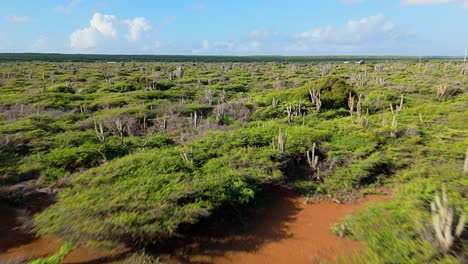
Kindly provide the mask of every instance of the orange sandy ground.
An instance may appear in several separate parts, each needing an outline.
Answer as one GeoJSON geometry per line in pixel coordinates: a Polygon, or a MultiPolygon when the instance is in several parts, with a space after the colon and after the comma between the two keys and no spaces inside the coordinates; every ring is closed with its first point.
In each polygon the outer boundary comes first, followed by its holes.
{"type": "MultiPolygon", "coordinates": [[[[330,225],[337,222],[344,217],[355,212],[368,202],[382,200],[382,196],[370,196],[350,204],[339,204],[328,201],[324,201],[314,204],[305,204],[303,198],[298,197],[288,190],[283,190],[276,193],[271,206],[254,223],[249,229],[241,233],[225,234],[218,237],[206,237],[194,238],[187,244],[175,250],[171,255],[163,258],[163,263],[211,263],[215,264],[234,263],[256,264],[267,263],[318,263],[322,260],[331,260],[336,256],[349,254],[362,248],[359,242],[337,237],[331,233],[330,225]]],[[[42,238],[38,239],[14,229],[17,224],[14,217],[5,217],[15,213],[13,209],[1,208],[0,213],[2,217],[0,229],[0,263],[12,264],[39,257],[49,256],[60,248],[60,243],[52,238],[42,238]]],[[[78,248],[69,254],[62,263],[124,263],[129,249],[119,248],[111,252],[103,252],[96,249],[78,248]]]]}

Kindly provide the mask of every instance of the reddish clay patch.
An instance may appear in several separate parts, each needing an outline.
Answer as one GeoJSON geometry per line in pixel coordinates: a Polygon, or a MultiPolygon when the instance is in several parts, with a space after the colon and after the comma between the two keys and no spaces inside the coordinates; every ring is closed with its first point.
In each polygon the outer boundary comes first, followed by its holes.
{"type": "Polygon", "coordinates": [[[305,204],[303,198],[298,197],[288,190],[278,192],[271,206],[255,223],[251,228],[242,234],[234,234],[219,238],[200,238],[195,242],[178,250],[167,262],[172,263],[214,263],[218,264],[231,263],[255,264],[262,263],[318,263],[322,260],[331,260],[337,256],[363,249],[359,242],[335,236],[331,231],[330,226],[346,216],[353,213],[370,201],[377,201],[383,197],[371,196],[351,204],[339,204],[329,201],[324,201],[314,204],[305,204]]]}
{"type": "MultiPolygon", "coordinates": [[[[57,252],[61,248],[61,244],[56,238],[36,238],[33,234],[29,234],[20,229],[22,223],[18,218],[18,211],[6,205],[0,205],[0,263],[12,264],[23,263],[33,259],[50,256],[57,252]]],[[[74,250],[64,259],[62,263],[115,263],[119,263],[118,261],[124,259],[129,251],[129,249],[121,247],[108,252],[96,249],[84,248],[78,248],[74,250]]]]}

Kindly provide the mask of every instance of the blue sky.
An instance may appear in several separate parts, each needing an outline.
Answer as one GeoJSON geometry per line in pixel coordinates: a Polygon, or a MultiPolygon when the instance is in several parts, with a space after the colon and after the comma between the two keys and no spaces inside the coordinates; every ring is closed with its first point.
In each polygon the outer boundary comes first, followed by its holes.
{"type": "Polygon", "coordinates": [[[468,0],[290,0],[286,1],[266,0],[239,0],[235,1],[219,0],[105,0],[101,1],[81,0],[9,0],[0,0],[0,52],[36,52],[134,54],[242,55],[451,55],[462,56],[468,44],[468,0]]]}

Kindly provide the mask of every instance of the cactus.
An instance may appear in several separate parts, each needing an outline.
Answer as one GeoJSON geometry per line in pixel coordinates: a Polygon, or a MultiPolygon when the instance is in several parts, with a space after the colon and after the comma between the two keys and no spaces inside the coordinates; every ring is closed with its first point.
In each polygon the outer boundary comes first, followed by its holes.
{"type": "Polygon", "coordinates": [[[315,105],[316,111],[318,114],[321,110],[322,101],[321,98],[321,93],[320,89],[310,89],[309,87],[309,92],[311,99],[312,104],[315,105]]]}
{"type": "Polygon", "coordinates": [[[353,124],[354,123],[353,118],[354,105],[355,101],[354,102],[354,97],[351,93],[351,91],[349,94],[348,105],[350,113],[350,117],[353,124]]]}
{"type": "Polygon", "coordinates": [[[193,164],[193,147],[192,149],[191,147],[190,152],[188,152],[184,150],[180,152],[181,157],[184,162],[191,164],[193,164]]]}
{"type": "Polygon", "coordinates": [[[283,134],[280,128],[279,130],[277,139],[276,143],[274,137],[272,143],[273,149],[277,149],[281,151],[282,152],[284,152],[287,140],[288,135],[287,130],[283,136],[283,134]]]}
{"type": "Polygon", "coordinates": [[[121,143],[122,145],[123,143],[123,136],[124,128],[123,126],[120,118],[118,118],[115,122],[117,131],[118,131],[120,137],[121,143]]]}
{"type": "Polygon", "coordinates": [[[101,143],[105,143],[105,137],[103,129],[102,123],[99,123],[99,130],[98,127],[96,120],[94,120],[94,122],[95,132],[98,138],[101,143]]]}
{"type": "Polygon", "coordinates": [[[199,123],[199,119],[196,111],[194,111],[193,114],[193,126],[196,127],[197,127],[197,126],[199,123]]]}
{"type": "Polygon", "coordinates": [[[316,173],[316,178],[320,180],[320,169],[318,166],[318,157],[315,152],[316,143],[314,142],[313,146],[311,151],[307,150],[306,155],[307,161],[312,170],[316,173]]]}
{"type": "Polygon", "coordinates": [[[442,201],[436,193],[435,198],[435,202],[431,202],[432,222],[434,230],[435,230],[436,238],[443,252],[448,252],[452,247],[455,240],[459,238],[463,231],[465,222],[465,214],[461,215],[454,231],[453,229],[454,209],[449,205],[445,189],[442,189],[442,201]]]}
{"type": "Polygon", "coordinates": [[[287,119],[288,125],[292,125],[292,111],[293,109],[291,104],[288,104],[286,108],[287,112],[287,119]]]}
{"type": "Polygon", "coordinates": [[[276,108],[278,104],[278,100],[274,97],[273,96],[272,103],[272,107],[275,108],[276,108]]]}
{"type": "Polygon", "coordinates": [[[402,94],[401,96],[400,105],[398,106],[393,107],[393,104],[390,103],[390,109],[393,116],[392,123],[392,127],[396,128],[397,126],[397,118],[399,113],[402,109],[403,105],[403,101],[404,99],[402,94]]]}
{"type": "Polygon", "coordinates": [[[357,122],[358,125],[361,126],[362,126],[363,122],[362,111],[362,94],[360,94],[358,98],[358,100],[356,106],[357,122]]]}
{"type": "Polygon", "coordinates": [[[442,100],[445,95],[447,91],[447,83],[443,83],[445,84],[439,84],[436,91],[436,96],[438,102],[442,101],[442,100]]]}
{"type": "Polygon", "coordinates": [[[315,170],[317,168],[318,162],[318,156],[316,156],[315,151],[316,144],[314,143],[311,151],[307,150],[306,154],[307,160],[308,163],[311,168],[315,170]]]}
{"type": "Polygon", "coordinates": [[[97,124],[96,120],[94,120],[95,133],[99,140],[103,145],[104,151],[100,149],[98,149],[98,152],[102,155],[104,163],[105,162],[107,162],[107,158],[105,152],[106,144],[106,140],[103,128],[102,123],[97,124]]]}

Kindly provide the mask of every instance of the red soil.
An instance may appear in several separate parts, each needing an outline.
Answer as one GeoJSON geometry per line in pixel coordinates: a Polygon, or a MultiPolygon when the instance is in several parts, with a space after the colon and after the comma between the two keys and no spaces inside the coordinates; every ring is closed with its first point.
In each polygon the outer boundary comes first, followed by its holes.
{"type": "MultiPolygon", "coordinates": [[[[207,235],[202,235],[189,238],[191,242],[185,244],[174,251],[167,257],[163,258],[164,263],[212,263],[216,264],[233,263],[318,263],[322,260],[331,260],[338,255],[349,254],[362,248],[359,242],[337,237],[331,233],[330,225],[337,222],[344,217],[355,212],[370,201],[377,201],[383,198],[378,196],[370,196],[350,204],[339,204],[328,201],[324,201],[314,204],[305,204],[303,198],[298,197],[288,190],[282,190],[276,193],[271,205],[265,212],[255,219],[251,227],[242,232],[235,232],[227,231],[217,236],[207,235]]],[[[15,210],[2,207],[0,213],[0,263],[20,263],[25,260],[52,255],[60,248],[60,243],[54,238],[38,238],[15,229],[15,210]]],[[[71,252],[62,263],[123,263],[128,255],[128,249],[119,248],[111,252],[105,252],[94,249],[78,248],[71,252]]]]}
{"type": "Polygon", "coordinates": [[[384,197],[370,196],[350,204],[339,204],[329,201],[324,201],[314,204],[305,204],[303,198],[298,197],[288,190],[283,190],[276,195],[272,205],[258,221],[248,230],[242,234],[229,235],[221,238],[201,239],[179,250],[169,259],[168,263],[214,263],[218,264],[231,263],[255,264],[264,263],[318,263],[322,260],[331,260],[339,255],[350,254],[363,248],[359,242],[335,236],[331,231],[330,226],[346,216],[355,212],[366,204],[372,201],[378,201],[384,197]]]}
{"type": "MultiPolygon", "coordinates": [[[[33,235],[20,230],[21,222],[18,218],[18,211],[8,206],[2,205],[0,209],[0,264],[11,264],[24,263],[30,260],[42,257],[46,257],[54,254],[60,249],[61,244],[56,238],[38,238],[33,235]]],[[[66,257],[62,263],[116,263],[126,257],[127,249],[121,247],[109,252],[86,248],[78,248],[74,250],[66,257]]]]}
{"type": "MultiPolygon", "coordinates": [[[[50,256],[57,252],[60,248],[61,244],[56,239],[50,238],[38,238],[40,239],[35,239],[26,244],[22,245],[18,247],[12,248],[5,252],[0,252],[0,263],[5,264],[3,263],[10,264],[23,263],[33,259],[50,256]]],[[[67,264],[102,263],[121,263],[120,260],[123,260],[127,255],[128,249],[121,247],[108,252],[90,248],[78,248],[74,250],[66,256],[62,263],[67,264]]]]}

